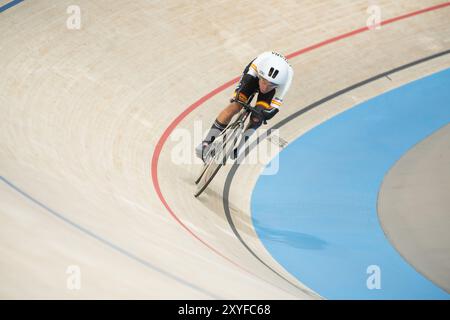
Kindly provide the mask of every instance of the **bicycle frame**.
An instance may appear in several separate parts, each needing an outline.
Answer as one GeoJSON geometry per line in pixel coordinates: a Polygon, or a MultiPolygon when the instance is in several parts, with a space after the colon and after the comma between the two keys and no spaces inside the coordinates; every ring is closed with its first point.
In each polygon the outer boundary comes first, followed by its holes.
{"type": "MultiPolygon", "coordinates": [[[[260,112],[249,104],[232,98],[231,102],[234,102],[242,106],[242,110],[239,113],[237,119],[229,124],[219,135],[214,141],[209,151],[205,157],[205,164],[207,164],[210,159],[211,153],[217,151],[215,146],[219,144],[220,138],[226,141],[222,142],[222,146],[226,146],[228,144],[229,140],[226,139],[226,134],[232,129],[239,127],[240,130],[236,137],[232,147],[233,150],[238,141],[238,137],[243,138],[241,134],[243,130],[244,125],[247,119],[251,113],[256,113],[260,116],[260,112]]],[[[247,100],[251,102],[253,95],[247,100]]],[[[228,159],[229,153],[228,151],[227,157],[228,159]]],[[[264,125],[266,122],[264,119],[264,125]]]]}
{"type": "Polygon", "coordinates": [[[237,144],[239,138],[243,140],[242,132],[243,134],[245,122],[252,112],[259,113],[255,108],[246,103],[239,101],[233,100],[244,108],[239,113],[237,119],[229,124],[213,142],[205,158],[205,163],[199,176],[195,182],[199,186],[194,196],[197,197],[203,192],[215,176],[221,167],[226,164],[226,161],[237,144]],[[203,183],[199,183],[203,179],[203,183]],[[230,148],[230,142],[232,143],[230,148]]]}

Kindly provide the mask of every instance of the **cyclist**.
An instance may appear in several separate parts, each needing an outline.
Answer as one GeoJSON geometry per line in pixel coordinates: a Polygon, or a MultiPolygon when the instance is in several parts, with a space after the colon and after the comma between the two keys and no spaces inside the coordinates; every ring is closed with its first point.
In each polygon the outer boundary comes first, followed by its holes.
{"type": "MultiPolygon", "coordinates": [[[[264,52],[250,62],[244,70],[243,74],[234,92],[234,99],[238,99],[242,102],[249,103],[257,92],[257,101],[255,107],[259,114],[252,113],[249,123],[245,129],[244,133],[245,139],[234,152],[233,158],[236,158],[238,150],[248,139],[253,132],[260,127],[264,120],[269,120],[278,112],[284,97],[288,91],[293,77],[293,70],[284,56],[276,52],[264,52]]],[[[230,104],[220,112],[203,141],[195,149],[197,157],[203,160],[208,151],[208,148],[214,140],[226,127],[230,122],[233,116],[241,110],[242,106],[237,103],[232,99],[230,104]]]]}

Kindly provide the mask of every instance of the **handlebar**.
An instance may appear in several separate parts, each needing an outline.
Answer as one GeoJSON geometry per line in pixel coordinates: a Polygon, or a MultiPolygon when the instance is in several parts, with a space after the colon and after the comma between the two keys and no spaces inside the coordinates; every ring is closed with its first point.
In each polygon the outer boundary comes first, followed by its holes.
{"type": "Polygon", "coordinates": [[[246,110],[251,112],[252,111],[256,111],[255,108],[250,105],[246,103],[241,101],[234,98],[229,101],[232,103],[237,103],[239,104],[246,109],[246,110]]]}
{"type": "Polygon", "coordinates": [[[237,103],[240,105],[246,110],[251,113],[254,113],[263,119],[263,123],[266,124],[268,124],[267,123],[264,116],[261,111],[250,105],[234,98],[229,101],[232,103],[237,103]]]}

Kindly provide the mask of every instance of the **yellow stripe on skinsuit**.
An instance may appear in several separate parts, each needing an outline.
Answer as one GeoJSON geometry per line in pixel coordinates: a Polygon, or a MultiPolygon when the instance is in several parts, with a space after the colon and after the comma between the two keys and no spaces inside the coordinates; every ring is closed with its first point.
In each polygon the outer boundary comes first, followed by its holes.
{"type": "Polygon", "coordinates": [[[256,104],[257,107],[258,105],[262,106],[266,109],[271,109],[271,108],[268,103],[267,103],[263,101],[258,101],[256,104]]]}

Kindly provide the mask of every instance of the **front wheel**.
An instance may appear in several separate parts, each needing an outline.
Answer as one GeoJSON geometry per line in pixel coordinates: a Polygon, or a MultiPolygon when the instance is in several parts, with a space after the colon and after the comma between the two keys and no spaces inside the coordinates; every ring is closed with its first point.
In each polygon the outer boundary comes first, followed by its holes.
{"type": "Polygon", "coordinates": [[[217,138],[211,145],[209,149],[209,150],[205,156],[206,159],[204,165],[203,165],[200,173],[195,181],[195,184],[198,184],[206,171],[208,168],[212,160],[213,159],[217,148],[224,143],[224,136],[222,136],[219,141],[217,138]]]}
{"type": "MultiPolygon", "coordinates": [[[[197,185],[197,189],[195,193],[194,194],[195,197],[198,197],[207,187],[216,175],[220,169],[223,165],[223,162],[217,163],[213,160],[208,166],[200,179],[199,183],[197,185]]],[[[226,157],[224,157],[223,161],[226,161],[226,157]]]]}
{"type": "Polygon", "coordinates": [[[234,146],[234,141],[240,132],[240,127],[230,130],[230,132],[223,136],[223,140],[217,143],[213,143],[210,150],[207,155],[213,154],[208,161],[204,166],[199,176],[196,181],[197,189],[193,196],[197,197],[204,191],[216,175],[222,166],[226,164],[227,159],[233,150],[234,146]]]}

